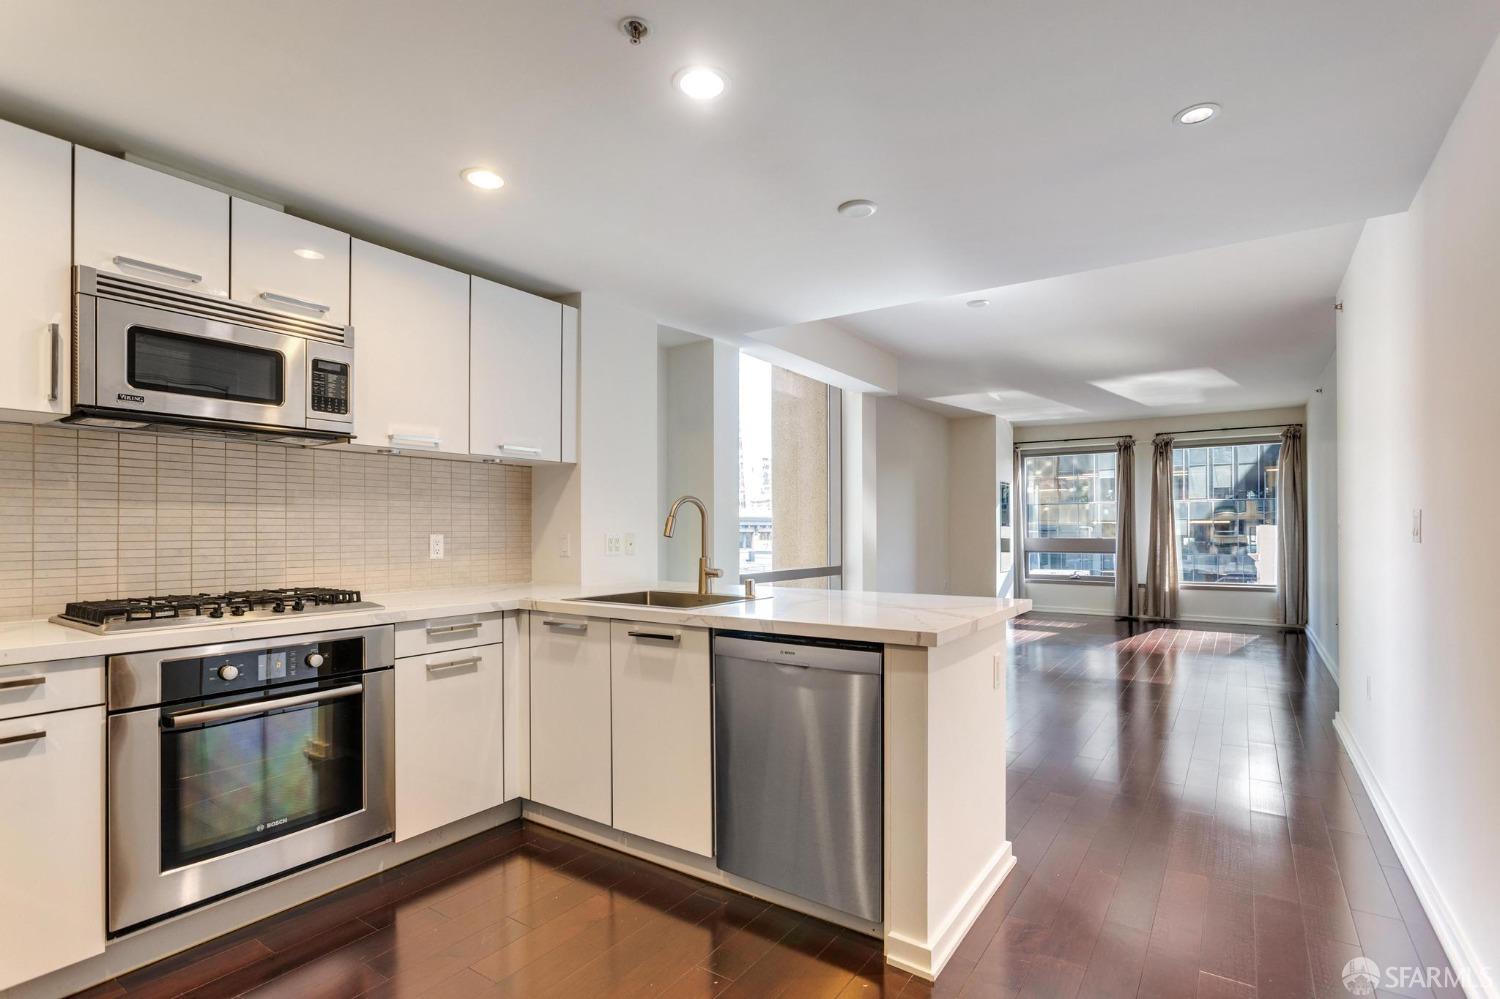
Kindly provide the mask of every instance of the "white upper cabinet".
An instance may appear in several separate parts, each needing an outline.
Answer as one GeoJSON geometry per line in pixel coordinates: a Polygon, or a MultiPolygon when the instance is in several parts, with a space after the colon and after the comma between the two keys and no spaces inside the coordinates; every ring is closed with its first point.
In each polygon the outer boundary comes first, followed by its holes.
{"type": "Polygon", "coordinates": [[[349,325],[349,269],[350,237],[345,233],[234,197],[231,201],[231,246],[230,297],[247,305],[340,326],[349,325]]]}
{"type": "Polygon", "coordinates": [[[196,293],[227,296],[229,291],[229,196],[153,169],[81,147],[75,147],[74,263],[196,293]]]}
{"type": "Polygon", "coordinates": [[[356,365],[352,373],[355,444],[458,455],[469,455],[469,275],[354,239],[351,248],[350,317],[355,332],[356,365]]]}
{"type": "Polygon", "coordinates": [[[0,419],[46,421],[70,411],[71,336],[70,251],[71,227],[71,145],[66,142],[0,120],[0,260],[0,359],[0,419]]]}
{"type": "Polygon", "coordinates": [[[563,305],[477,277],[472,280],[470,400],[471,412],[471,454],[541,461],[562,461],[563,355],[563,305]]]}
{"type": "Polygon", "coordinates": [[[613,825],[617,829],[704,856],[713,855],[713,766],[712,699],[709,632],[705,629],[616,621],[612,623],[612,721],[613,825]]]}

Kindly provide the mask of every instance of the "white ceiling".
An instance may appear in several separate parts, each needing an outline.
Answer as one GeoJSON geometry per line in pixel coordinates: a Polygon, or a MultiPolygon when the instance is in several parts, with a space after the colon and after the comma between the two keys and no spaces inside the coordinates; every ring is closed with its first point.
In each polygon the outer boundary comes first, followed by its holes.
{"type": "Polygon", "coordinates": [[[684,330],[735,334],[1349,221],[1405,208],[1500,22],[1494,0],[1264,0],[1254,3],[1091,0],[1036,4],[886,0],[630,0],[629,7],[584,0],[483,3],[467,0],[259,0],[255,2],[7,0],[0,9],[0,115],[99,145],[136,152],[270,197],[314,218],[544,292],[585,289],[615,294],[684,330]],[[719,102],[696,106],[669,87],[674,70],[699,61],[722,67],[732,82],[719,102]],[[480,162],[498,168],[508,186],[487,196],[459,183],[458,170],[480,162]],[[1172,112],[1203,99],[1223,104],[1222,119],[1195,129],[1172,125],[1172,112]],[[615,27],[623,14],[645,15],[654,27],[646,44],[632,48],[615,27]],[[881,212],[868,220],[840,219],[833,206],[855,196],[878,200],[881,212]]]}
{"type": "Polygon", "coordinates": [[[1091,421],[1161,415],[1256,409],[1304,403],[1333,350],[1335,296],[1362,224],[1346,224],[869,312],[836,320],[836,324],[899,356],[901,394],[1002,415],[1019,423],[1091,421]],[[988,298],[990,306],[976,310],[965,303],[974,298],[988,298]]]}

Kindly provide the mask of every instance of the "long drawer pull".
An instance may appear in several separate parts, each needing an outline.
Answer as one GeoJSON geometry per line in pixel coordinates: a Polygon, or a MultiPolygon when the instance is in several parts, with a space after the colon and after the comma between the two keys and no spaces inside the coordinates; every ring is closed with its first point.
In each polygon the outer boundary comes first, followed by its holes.
{"type": "Polygon", "coordinates": [[[424,448],[437,450],[441,448],[442,443],[440,437],[433,435],[423,435],[392,433],[388,435],[391,447],[402,448],[424,448]]]}
{"type": "Polygon", "coordinates": [[[0,690],[41,686],[46,683],[46,676],[29,676],[20,678],[8,680],[0,680],[0,690]]]}
{"type": "Polygon", "coordinates": [[[62,343],[60,323],[50,323],[49,327],[50,339],[50,372],[49,393],[46,401],[53,402],[59,401],[60,396],[61,366],[62,343]]]}
{"type": "Polygon", "coordinates": [[[20,744],[38,741],[45,739],[47,734],[45,730],[8,736],[0,736],[0,746],[20,744]]]}
{"type": "Polygon", "coordinates": [[[124,269],[134,269],[195,284],[203,282],[203,275],[130,257],[117,255],[112,258],[115,265],[124,269]]]}
{"type": "Polygon", "coordinates": [[[632,630],[627,632],[628,636],[633,638],[672,642],[678,642],[681,636],[677,634],[653,632],[639,631],[632,630]]]}
{"type": "Polygon", "coordinates": [[[430,674],[445,670],[472,666],[477,667],[483,663],[482,657],[477,656],[441,663],[428,663],[425,670],[430,674]]]}
{"type": "Polygon", "coordinates": [[[275,710],[353,697],[363,693],[363,684],[355,684],[346,686],[269,700],[248,702],[224,707],[189,712],[171,716],[167,721],[168,727],[176,728],[194,724],[253,716],[268,713],[275,710]]]}
{"type": "Polygon", "coordinates": [[[260,293],[259,297],[268,303],[315,313],[322,315],[330,312],[330,306],[268,291],[260,293]]]}
{"type": "Polygon", "coordinates": [[[566,630],[580,632],[586,632],[588,628],[587,622],[579,622],[551,619],[543,619],[542,624],[546,627],[559,630],[566,630]]]}
{"type": "Polygon", "coordinates": [[[539,457],[542,453],[542,448],[515,444],[503,443],[497,445],[500,451],[511,452],[539,457]]]}
{"type": "Polygon", "coordinates": [[[481,622],[476,621],[462,624],[439,626],[430,626],[426,628],[426,634],[430,637],[435,638],[476,631],[481,628],[481,622]]]}

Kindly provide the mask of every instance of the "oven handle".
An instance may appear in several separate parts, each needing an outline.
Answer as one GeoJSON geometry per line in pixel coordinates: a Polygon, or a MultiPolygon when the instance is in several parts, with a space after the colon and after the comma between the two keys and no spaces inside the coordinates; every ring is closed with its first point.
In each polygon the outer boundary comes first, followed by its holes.
{"type": "Polygon", "coordinates": [[[352,697],[363,693],[363,684],[350,685],[265,701],[252,702],[173,715],[167,719],[167,727],[176,728],[196,724],[251,716],[279,709],[352,697]]]}

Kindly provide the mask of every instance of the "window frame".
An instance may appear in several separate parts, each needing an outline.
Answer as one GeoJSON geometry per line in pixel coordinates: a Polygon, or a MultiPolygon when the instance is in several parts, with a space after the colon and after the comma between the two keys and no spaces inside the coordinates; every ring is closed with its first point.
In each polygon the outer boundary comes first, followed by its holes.
{"type": "MultiPolygon", "coordinates": [[[[1182,578],[1183,567],[1181,546],[1182,534],[1177,530],[1176,513],[1177,496],[1175,486],[1176,466],[1174,461],[1173,517],[1174,535],[1178,545],[1178,585],[1180,589],[1235,592],[1276,592],[1279,584],[1262,582],[1246,583],[1207,581],[1189,581],[1182,578]]],[[[1262,435],[1219,437],[1208,436],[1186,440],[1179,438],[1173,441],[1173,452],[1198,448],[1207,449],[1245,445],[1282,444],[1280,433],[1271,433],[1262,435]]],[[[1210,470],[1209,492],[1212,491],[1211,473],[1214,463],[1210,453],[1205,468],[1210,470]]],[[[1199,502],[1217,502],[1213,497],[1199,502]]],[[[1279,506],[1279,492],[1273,501],[1279,506]]],[[[1277,468],[1279,481],[1279,451],[1277,468]]],[[[1184,456],[1184,471],[1188,467],[1184,456]]],[[[1238,466],[1236,461],[1231,463],[1231,467],[1238,466]]]]}
{"type": "MultiPolygon", "coordinates": [[[[827,563],[822,565],[739,574],[739,580],[765,584],[804,579],[833,578],[832,589],[843,589],[842,540],[843,505],[843,391],[838,387],[824,382],[826,391],[827,455],[826,469],[828,505],[827,516],[827,563]]],[[[775,513],[773,508],[771,517],[772,535],[774,540],[775,513]]]]}
{"type": "Polygon", "coordinates": [[[1061,576],[1054,573],[1034,573],[1030,566],[1030,553],[1055,552],[1073,554],[1100,554],[1117,555],[1119,538],[1074,538],[1036,537],[1031,535],[1031,518],[1026,515],[1030,488],[1025,464],[1029,458],[1054,458],[1083,454],[1117,454],[1117,448],[1112,444],[1040,449],[1018,448],[1022,477],[1019,501],[1014,503],[1020,515],[1019,545],[1022,577],[1026,583],[1057,583],[1114,587],[1116,575],[1061,576]]]}

